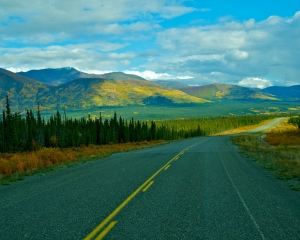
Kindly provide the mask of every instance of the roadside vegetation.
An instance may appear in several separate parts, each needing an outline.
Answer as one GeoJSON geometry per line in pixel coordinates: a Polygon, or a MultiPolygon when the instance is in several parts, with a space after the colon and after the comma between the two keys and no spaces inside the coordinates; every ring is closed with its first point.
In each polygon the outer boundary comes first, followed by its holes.
{"type": "Polygon", "coordinates": [[[87,161],[99,159],[107,157],[114,153],[122,152],[160,145],[166,143],[166,141],[151,141],[149,142],[145,141],[143,142],[139,142],[116,144],[111,143],[106,145],[99,146],[91,144],[89,146],[83,145],[79,147],[67,148],[43,148],[38,151],[10,153],[0,153],[0,184],[4,185],[16,181],[24,179],[27,176],[52,171],[60,168],[73,166],[79,163],[82,163],[87,161]]]}
{"type": "Polygon", "coordinates": [[[2,119],[0,119],[0,154],[0,182],[8,183],[8,179],[14,180],[21,179],[27,174],[31,174],[37,170],[53,169],[59,165],[69,165],[75,162],[89,159],[105,157],[115,152],[131,150],[147,146],[151,146],[163,142],[194,137],[211,135],[244,126],[254,125],[266,120],[274,118],[279,115],[263,115],[216,117],[204,118],[182,119],[163,121],[141,121],[132,119],[128,121],[119,116],[115,113],[111,119],[103,119],[100,112],[99,117],[92,118],[92,117],[76,119],[68,118],[65,112],[62,114],[58,111],[46,121],[42,116],[39,107],[36,115],[30,110],[28,110],[25,118],[11,111],[8,96],[6,99],[6,111],[3,111],[2,119]]]}
{"type": "Polygon", "coordinates": [[[232,137],[234,143],[238,145],[241,151],[245,153],[263,167],[275,173],[276,177],[286,181],[295,190],[300,190],[300,117],[294,117],[284,121],[278,126],[271,129],[267,132],[263,134],[253,134],[236,136],[232,137]]]}

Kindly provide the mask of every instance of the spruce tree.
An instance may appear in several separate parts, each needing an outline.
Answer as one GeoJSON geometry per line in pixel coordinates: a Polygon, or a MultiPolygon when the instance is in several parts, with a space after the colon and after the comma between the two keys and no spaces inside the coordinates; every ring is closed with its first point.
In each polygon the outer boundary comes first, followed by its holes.
{"type": "Polygon", "coordinates": [[[3,150],[1,151],[6,152],[7,150],[7,144],[6,137],[7,133],[6,135],[7,127],[6,114],[4,110],[3,113],[3,122],[2,127],[3,125],[2,136],[2,148],[3,150]]]}
{"type": "Polygon", "coordinates": [[[40,106],[38,102],[37,122],[37,128],[35,137],[35,141],[37,145],[38,148],[44,147],[45,143],[45,138],[43,128],[43,124],[40,111],[40,106]]]}
{"type": "Polygon", "coordinates": [[[33,128],[32,124],[32,120],[30,116],[30,112],[27,110],[26,120],[27,126],[27,139],[26,143],[25,148],[27,151],[32,151],[33,149],[33,139],[32,128],[33,128]]]}
{"type": "Polygon", "coordinates": [[[2,116],[5,118],[4,133],[4,139],[5,151],[10,152],[15,151],[17,146],[17,143],[14,141],[17,141],[16,132],[17,131],[15,127],[14,120],[11,112],[8,95],[6,95],[6,109],[5,116],[2,116]]]}

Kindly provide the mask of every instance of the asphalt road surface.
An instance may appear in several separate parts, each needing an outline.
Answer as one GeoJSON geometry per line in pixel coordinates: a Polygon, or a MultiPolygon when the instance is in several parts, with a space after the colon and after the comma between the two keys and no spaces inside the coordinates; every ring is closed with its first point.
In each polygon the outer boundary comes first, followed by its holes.
{"type": "Polygon", "coordinates": [[[280,118],[276,118],[271,121],[268,123],[262,126],[261,126],[249,131],[249,133],[253,133],[262,132],[272,127],[277,125],[282,121],[285,119],[282,117],[280,118]]]}
{"type": "Polygon", "coordinates": [[[238,151],[237,147],[232,145],[229,136],[218,136],[187,139],[152,148],[115,154],[105,159],[93,161],[41,175],[29,177],[22,181],[6,186],[0,186],[0,239],[103,239],[173,239],[300,239],[300,193],[292,190],[284,182],[279,180],[238,151]]]}

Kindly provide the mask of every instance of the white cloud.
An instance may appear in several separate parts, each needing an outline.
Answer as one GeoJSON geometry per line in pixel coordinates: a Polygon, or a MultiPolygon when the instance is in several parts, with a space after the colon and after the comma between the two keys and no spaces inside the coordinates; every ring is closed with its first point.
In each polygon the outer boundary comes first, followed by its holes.
{"type": "Polygon", "coordinates": [[[159,33],[157,40],[160,45],[167,50],[175,50],[180,52],[192,54],[192,51],[195,55],[195,52],[200,53],[210,52],[210,54],[229,49],[233,49],[235,48],[239,49],[243,47],[245,43],[247,37],[247,33],[238,29],[230,30],[223,29],[225,26],[213,26],[209,27],[194,27],[183,29],[170,29],[164,32],[159,33]]]}
{"type": "Polygon", "coordinates": [[[124,72],[128,74],[134,74],[142,77],[148,80],[174,80],[179,79],[183,80],[184,79],[191,79],[194,77],[190,76],[177,76],[166,73],[157,73],[153,71],[148,70],[142,71],[132,71],[128,70],[124,72]]]}
{"type": "Polygon", "coordinates": [[[7,70],[15,73],[18,72],[26,72],[30,70],[33,70],[25,67],[9,67],[7,68],[5,69],[7,70]]]}
{"type": "Polygon", "coordinates": [[[182,3],[170,0],[154,0],[150,1],[130,0],[100,0],[92,0],[88,1],[80,0],[75,1],[71,0],[66,0],[62,1],[58,0],[38,1],[40,0],[22,1],[14,1],[0,0],[1,9],[0,10],[0,19],[2,24],[0,26],[0,37],[3,39],[11,37],[18,41],[23,40],[27,42],[26,38],[31,38],[36,37],[41,39],[37,43],[42,40],[42,35],[53,35],[52,38],[48,36],[46,40],[47,42],[51,40],[60,41],[57,37],[61,34],[71,37],[77,36],[101,34],[105,33],[114,34],[118,34],[127,33],[127,31],[136,32],[147,31],[157,27],[156,21],[162,18],[172,18],[197,10],[193,8],[184,6],[182,3]]]}
{"type": "MultiPolygon", "coordinates": [[[[262,79],[277,79],[279,85],[288,85],[299,84],[299,79],[300,71],[299,67],[300,55],[300,47],[299,43],[300,35],[300,13],[296,13],[292,18],[283,18],[274,16],[260,22],[256,22],[252,19],[242,22],[234,22],[186,28],[173,28],[159,33],[157,37],[157,42],[164,50],[165,58],[150,62],[145,67],[158,71],[165,72],[175,71],[176,73],[185,72],[190,72],[194,76],[201,74],[199,81],[207,82],[208,77],[212,82],[219,81],[226,83],[236,83],[252,74],[262,79]],[[212,72],[218,72],[223,73],[222,78],[209,74],[212,72]],[[287,19],[292,19],[288,23],[287,19]]],[[[262,87],[266,84],[262,82],[262,87]]]]}
{"type": "Polygon", "coordinates": [[[238,84],[245,87],[257,88],[261,88],[260,89],[268,87],[273,86],[272,82],[268,80],[255,77],[249,77],[242,79],[238,84]]]}
{"type": "MultiPolygon", "coordinates": [[[[18,48],[0,48],[1,58],[1,67],[9,69],[22,69],[22,71],[33,69],[51,68],[72,67],[79,69],[94,69],[96,65],[100,69],[108,69],[117,70],[119,66],[128,66],[130,63],[130,59],[134,58],[135,54],[130,52],[118,53],[111,52],[109,53],[103,53],[95,50],[94,45],[82,44],[77,45],[72,45],[62,46],[54,45],[42,48],[34,47],[29,47],[20,49],[18,48]]],[[[96,50],[98,46],[96,45],[96,50]]]]}
{"type": "Polygon", "coordinates": [[[294,18],[294,19],[299,18],[300,18],[300,11],[299,11],[295,13],[294,18]]]}
{"type": "Polygon", "coordinates": [[[250,19],[248,20],[243,23],[246,28],[250,28],[249,29],[254,27],[255,23],[255,19],[250,19]]]}
{"type": "Polygon", "coordinates": [[[225,59],[231,61],[241,61],[247,59],[249,56],[248,52],[244,51],[240,51],[239,49],[231,49],[233,50],[229,50],[225,51],[225,59]]]}
{"type": "Polygon", "coordinates": [[[269,25],[275,25],[281,22],[282,18],[278,16],[270,16],[266,21],[265,19],[265,23],[269,25]]]}
{"type": "Polygon", "coordinates": [[[189,76],[177,76],[178,79],[186,80],[187,79],[192,79],[195,77],[189,76]]]}
{"type": "Polygon", "coordinates": [[[166,6],[164,9],[163,13],[162,11],[162,17],[169,19],[172,18],[182,15],[192,12],[196,10],[197,9],[189,7],[175,6],[166,6]]]}
{"type": "Polygon", "coordinates": [[[154,25],[154,26],[148,23],[142,22],[134,22],[136,23],[128,24],[120,24],[116,23],[110,24],[103,26],[99,26],[94,30],[98,33],[109,34],[117,34],[119,35],[124,34],[128,34],[134,32],[146,32],[159,27],[159,25],[154,25]]]}
{"type": "MultiPolygon", "coordinates": [[[[197,9],[184,6],[186,1],[176,0],[154,0],[150,1],[130,0],[76,0],[50,0],[46,1],[34,0],[14,1],[0,0],[0,16],[1,60],[0,67],[4,68],[24,70],[68,66],[87,71],[101,71],[108,69],[112,71],[135,70],[137,74],[149,79],[177,79],[194,85],[214,82],[227,83],[247,83],[249,76],[255,76],[259,79],[277,79],[279,85],[286,85],[299,84],[300,70],[299,66],[300,58],[300,11],[289,17],[271,16],[263,21],[248,20],[239,22],[228,16],[220,18],[221,22],[213,24],[205,20],[191,19],[191,22],[202,21],[201,24],[183,28],[167,28],[171,23],[169,19],[193,12],[197,13],[197,17],[202,18],[202,13],[211,9],[197,9]],[[156,38],[156,42],[151,41],[156,38]]],[[[267,82],[259,82],[253,78],[252,83],[258,85],[265,86],[267,82]]]]}
{"type": "Polygon", "coordinates": [[[193,55],[182,57],[177,58],[173,59],[171,59],[171,61],[175,60],[176,61],[182,60],[183,61],[194,60],[202,62],[211,61],[222,61],[224,59],[224,55],[222,54],[201,54],[197,55],[193,55]]]}
{"type": "Polygon", "coordinates": [[[114,70],[108,70],[110,69],[106,70],[101,70],[86,68],[88,69],[84,68],[77,68],[78,71],[79,69],[79,71],[91,74],[99,74],[99,75],[111,72],[114,70]]]}

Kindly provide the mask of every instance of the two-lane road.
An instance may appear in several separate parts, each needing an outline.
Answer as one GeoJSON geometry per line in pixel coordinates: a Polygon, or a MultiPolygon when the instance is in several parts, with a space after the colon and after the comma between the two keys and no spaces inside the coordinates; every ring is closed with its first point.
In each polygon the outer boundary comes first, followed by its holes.
{"type": "Polygon", "coordinates": [[[70,168],[66,168],[40,176],[29,177],[23,181],[6,186],[0,186],[0,239],[91,239],[104,236],[108,239],[300,239],[300,193],[293,191],[282,182],[241,154],[236,147],[232,145],[228,136],[194,138],[175,142],[165,145],[131,152],[115,154],[105,159],[89,162],[70,168]]]}

